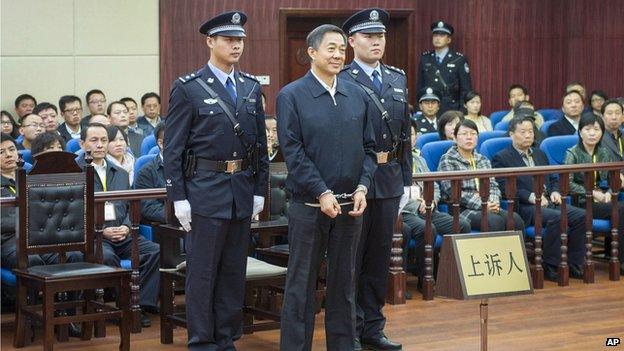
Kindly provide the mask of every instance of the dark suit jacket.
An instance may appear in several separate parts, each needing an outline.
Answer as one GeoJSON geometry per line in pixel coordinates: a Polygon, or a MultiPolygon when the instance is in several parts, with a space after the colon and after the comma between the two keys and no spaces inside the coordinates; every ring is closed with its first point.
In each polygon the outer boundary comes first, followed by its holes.
{"type": "Polygon", "coordinates": [[[572,135],[577,133],[577,132],[573,125],[564,117],[561,117],[558,121],[554,123],[548,128],[547,135],[549,137],[553,136],[566,135],[572,135]]]}
{"type": "MultiPolygon", "coordinates": [[[[618,141],[624,144],[624,137],[619,129],[618,132],[619,138],[617,141],[614,138],[613,134],[609,132],[605,132],[602,138],[601,143],[606,150],[613,155],[615,159],[620,161],[624,160],[620,149],[620,145],[618,145],[618,141]]],[[[622,145],[623,150],[624,149],[624,145],[622,145]]]]}
{"type": "Polygon", "coordinates": [[[65,140],[66,143],[72,139],[72,138],[71,134],[67,131],[66,124],[65,122],[64,122],[57,127],[57,131],[61,137],[65,140]]]}
{"type": "MultiPolygon", "coordinates": [[[[163,161],[159,155],[149,162],[139,171],[138,176],[134,185],[134,189],[142,189],[165,188],[164,168],[163,161]]],[[[142,219],[149,221],[164,223],[165,221],[165,213],[164,200],[160,199],[151,199],[149,200],[143,200],[141,206],[141,211],[142,219]]]]}
{"type": "Polygon", "coordinates": [[[144,135],[138,133],[132,130],[128,129],[127,131],[128,141],[129,146],[132,152],[135,157],[135,159],[141,156],[141,148],[142,142],[144,138],[144,135]]]}

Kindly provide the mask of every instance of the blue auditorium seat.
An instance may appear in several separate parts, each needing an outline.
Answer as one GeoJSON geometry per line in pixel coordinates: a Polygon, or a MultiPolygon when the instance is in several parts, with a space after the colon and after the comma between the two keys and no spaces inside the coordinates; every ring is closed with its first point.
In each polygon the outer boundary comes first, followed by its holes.
{"type": "Polygon", "coordinates": [[[479,152],[480,153],[491,161],[494,156],[500,151],[509,147],[512,143],[511,137],[504,137],[502,138],[495,138],[487,140],[480,145],[479,152]]]}
{"type": "Polygon", "coordinates": [[[560,165],[564,164],[566,150],[570,148],[578,143],[578,136],[576,134],[572,135],[556,136],[545,138],[540,145],[540,149],[545,153],[548,158],[550,165],[560,165]]]}
{"type": "Polygon", "coordinates": [[[147,154],[140,157],[135,161],[134,170],[134,180],[136,183],[137,177],[138,179],[139,172],[143,166],[159,155],[155,154],[147,154]]]}
{"type": "Polygon", "coordinates": [[[72,138],[74,139],[69,140],[66,145],[66,151],[73,153],[76,153],[79,149],[80,151],[80,139],[76,138],[72,138]]]}
{"type": "Polygon", "coordinates": [[[35,163],[33,161],[31,150],[26,149],[24,150],[18,150],[18,154],[21,156],[25,163],[26,162],[31,164],[35,163]]]}
{"type": "Polygon", "coordinates": [[[159,154],[160,150],[158,146],[154,146],[156,147],[151,148],[149,152],[148,151],[148,155],[157,154],[159,154]]]}
{"type": "Polygon", "coordinates": [[[420,150],[422,150],[423,146],[428,143],[434,141],[440,141],[440,137],[438,133],[436,132],[431,132],[429,133],[425,133],[419,136],[418,137],[416,141],[416,147],[420,150]]]}
{"type": "Polygon", "coordinates": [[[155,138],[153,134],[150,134],[143,139],[140,150],[141,154],[141,156],[146,155],[147,155],[152,148],[157,145],[155,138]]]}
{"type": "Polygon", "coordinates": [[[508,131],[508,128],[510,121],[500,121],[494,126],[494,130],[504,131],[508,131]]]}
{"type": "Polygon", "coordinates": [[[487,140],[495,138],[507,137],[508,135],[507,131],[498,130],[494,130],[492,131],[484,131],[479,133],[477,145],[476,150],[479,150],[481,144],[487,140]]]}
{"type": "Polygon", "coordinates": [[[544,122],[540,128],[540,130],[546,137],[550,136],[548,134],[548,130],[550,126],[556,122],[558,121],[556,120],[548,120],[544,122]]]}
{"type": "Polygon", "coordinates": [[[544,117],[544,121],[557,120],[562,117],[563,117],[563,113],[561,109],[541,109],[536,112],[538,112],[544,117]]]}
{"type": "Polygon", "coordinates": [[[499,110],[501,111],[496,111],[491,114],[489,118],[490,118],[491,123],[493,126],[500,122],[507,113],[509,113],[510,110],[499,110]]]}
{"type": "Polygon", "coordinates": [[[420,153],[427,163],[428,166],[431,171],[436,171],[441,157],[445,153],[456,143],[450,140],[444,140],[442,141],[436,141],[430,142],[424,145],[420,153]]]}

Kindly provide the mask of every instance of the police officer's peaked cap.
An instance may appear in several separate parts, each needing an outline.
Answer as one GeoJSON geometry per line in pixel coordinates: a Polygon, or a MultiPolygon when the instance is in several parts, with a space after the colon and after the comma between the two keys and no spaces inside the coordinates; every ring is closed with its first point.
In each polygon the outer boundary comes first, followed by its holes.
{"type": "Polygon", "coordinates": [[[454,31],[454,28],[449,24],[445,22],[440,20],[431,24],[431,28],[432,34],[438,33],[442,34],[453,35],[454,31]]]}
{"type": "Polygon", "coordinates": [[[247,16],[241,11],[234,11],[220,14],[208,20],[199,28],[199,32],[208,36],[213,36],[217,35],[235,37],[246,37],[245,31],[243,27],[247,20],[247,16]]]}
{"type": "Polygon", "coordinates": [[[347,19],[342,26],[343,31],[349,35],[351,35],[357,32],[364,33],[386,33],[386,26],[389,22],[389,14],[385,10],[377,8],[369,8],[357,12],[347,19]]]}
{"type": "Polygon", "coordinates": [[[420,93],[419,103],[425,101],[430,101],[432,100],[440,102],[440,99],[433,88],[429,87],[425,87],[427,88],[422,89],[420,93]]]}

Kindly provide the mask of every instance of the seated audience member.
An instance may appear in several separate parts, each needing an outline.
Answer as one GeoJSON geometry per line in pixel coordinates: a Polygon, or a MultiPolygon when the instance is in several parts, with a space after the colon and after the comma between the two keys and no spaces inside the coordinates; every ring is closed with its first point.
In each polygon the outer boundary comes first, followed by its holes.
{"type": "Polygon", "coordinates": [[[128,129],[136,133],[144,136],[143,131],[137,124],[138,111],[138,107],[137,103],[133,98],[129,97],[125,97],[119,100],[124,103],[128,110],[128,116],[129,122],[128,129]]]}
{"type": "Polygon", "coordinates": [[[66,142],[72,139],[76,139],[80,138],[82,126],[81,128],[82,103],[79,97],[72,95],[61,96],[59,102],[59,106],[64,122],[56,129],[66,142]]]}
{"type": "Polygon", "coordinates": [[[13,117],[8,111],[3,110],[0,112],[1,118],[1,132],[11,136],[13,138],[17,138],[19,135],[19,126],[13,117]]]}
{"type": "Polygon", "coordinates": [[[55,130],[51,132],[45,132],[40,134],[33,140],[32,145],[31,151],[33,156],[44,152],[57,151],[64,151],[66,144],[64,140],[55,130]]]}
{"type": "MultiPolygon", "coordinates": [[[[0,156],[1,172],[0,185],[1,197],[14,197],[16,193],[16,181],[18,153],[15,140],[8,134],[2,133],[0,143],[0,156]]],[[[1,207],[1,267],[11,269],[17,266],[16,232],[17,218],[16,207],[1,207]]],[[[46,253],[48,254],[29,255],[28,260],[28,265],[32,266],[58,263],[58,254],[54,253],[46,253]]],[[[83,255],[79,252],[70,252],[67,256],[67,262],[81,262],[83,255]]]]}
{"type": "Polygon", "coordinates": [[[537,128],[536,115],[537,117],[537,112],[533,110],[532,106],[522,107],[526,102],[520,102],[518,107],[514,109],[515,111],[515,118],[523,119],[528,118],[533,121],[534,137],[533,147],[539,147],[540,143],[547,137],[537,128]]]}
{"type": "Polygon", "coordinates": [[[454,110],[450,110],[443,113],[440,117],[438,121],[438,133],[440,137],[440,140],[455,140],[454,130],[457,124],[464,120],[462,112],[454,110]]]}
{"type": "Polygon", "coordinates": [[[160,102],[160,96],[153,92],[144,94],[141,98],[141,103],[144,116],[142,116],[137,119],[137,126],[143,130],[143,135],[151,135],[156,125],[161,122],[160,111],[161,107],[160,102]]]}
{"type": "Polygon", "coordinates": [[[37,103],[36,99],[32,95],[28,94],[22,94],[17,97],[15,101],[15,109],[18,119],[22,118],[29,114],[33,113],[33,109],[34,109],[37,103]]]}
{"type": "Polygon", "coordinates": [[[416,133],[421,134],[432,132],[437,132],[438,119],[437,117],[440,107],[440,100],[432,88],[428,87],[421,94],[419,101],[419,106],[422,113],[416,120],[416,133]]]}
{"type": "Polygon", "coordinates": [[[599,90],[595,90],[591,92],[589,103],[590,101],[591,112],[597,116],[602,117],[602,107],[605,102],[605,101],[609,99],[607,95],[604,91],[599,90]]]}
{"type": "MultiPolygon", "coordinates": [[[[425,203],[422,198],[424,186],[423,182],[418,182],[411,185],[411,191],[410,198],[407,203],[401,210],[403,222],[403,246],[404,268],[406,267],[408,250],[407,249],[410,239],[414,239],[416,244],[415,248],[416,264],[416,270],[415,274],[419,277],[418,286],[421,287],[424,276],[424,253],[425,213],[425,203]]],[[[437,211],[437,207],[440,197],[440,189],[438,183],[434,181],[434,192],[432,218],[432,225],[433,239],[438,234],[444,235],[453,233],[453,220],[452,216],[446,213],[437,211]]],[[[417,137],[415,130],[417,124],[412,120],[411,133],[413,164],[413,174],[430,172],[426,162],[420,154],[419,150],[415,148],[417,137]]],[[[460,218],[460,233],[467,233],[471,230],[469,222],[460,218]]]]}
{"type": "Polygon", "coordinates": [[[24,149],[30,150],[32,142],[37,136],[45,131],[45,126],[41,117],[32,113],[22,118],[20,122],[21,126],[19,130],[21,135],[23,135],[23,139],[21,144],[24,149]]]}
{"type": "Polygon", "coordinates": [[[92,115],[89,119],[89,124],[96,123],[102,124],[106,126],[107,127],[109,127],[111,124],[109,117],[103,114],[94,114],[96,115],[92,115]]]}
{"type": "Polygon", "coordinates": [[[267,138],[268,156],[270,161],[276,160],[276,157],[280,151],[279,148],[279,143],[277,133],[277,122],[274,116],[267,115],[265,119],[265,125],[267,138]]]}
{"type": "Polygon", "coordinates": [[[622,120],[624,117],[624,107],[616,100],[612,99],[605,102],[602,107],[601,113],[605,126],[605,132],[602,139],[601,144],[612,155],[615,160],[622,161],[624,160],[624,136],[622,130],[622,120]]]}
{"type": "MultiPolygon", "coordinates": [[[[514,117],[515,109],[520,106],[518,105],[523,102],[522,106],[526,106],[526,103],[530,103],[531,108],[534,109],[533,105],[530,101],[530,97],[527,88],[519,84],[512,84],[508,90],[509,98],[508,102],[511,109],[502,119],[502,121],[510,121],[514,117]]],[[[544,117],[540,113],[536,111],[535,114],[535,124],[538,129],[541,127],[544,122],[544,117]]]]}
{"type": "MultiPolygon", "coordinates": [[[[164,130],[164,123],[159,123],[154,130],[154,134],[159,150],[159,155],[142,167],[139,172],[134,187],[136,189],[143,189],[164,188],[165,184],[163,160],[164,130]]],[[[166,222],[164,205],[165,207],[164,199],[150,199],[142,201],[141,210],[142,219],[153,222],[165,223],[166,222]]]]}
{"type": "MultiPolygon", "coordinates": [[[[605,131],[604,123],[601,118],[592,114],[585,114],[580,120],[578,133],[579,137],[579,143],[566,151],[565,164],[581,164],[611,162],[617,161],[600,143],[605,131]]],[[[608,172],[597,169],[594,173],[594,188],[592,192],[593,198],[592,206],[594,219],[611,219],[612,208],[613,204],[611,200],[612,192],[608,185],[608,172]]],[[[572,173],[570,176],[570,194],[579,194],[579,207],[585,206],[585,181],[583,173],[572,173]]],[[[624,243],[624,202],[617,202],[619,219],[618,225],[619,243],[624,243]]],[[[624,274],[624,250],[619,250],[619,259],[621,263],[621,269],[624,274]]]]}
{"type": "MultiPolygon", "coordinates": [[[[456,126],[454,131],[456,144],[447,151],[441,158],[438,169],[440,171],[461,171],[468,173],[473,170],[492,169],[489,159],[475,151],[479,135],[478,128],[472,120],[463,120],[456,126]]],[[[481,212],[482,202],[479,192],[479,185],[478,178],[465,179],[461,182],[460,207],[460,218],[469,221],[473,230],[480,230],[481,224],[481,212]]],[[[488,231],[502,231],[506,229],[507,212],[500,207],[501,194],[498,184],[494,178],[490,178],[489,191],[489,198],[487,203],[488,217],[488,231]]],[[[442,197],[445,201],[451,201],[451,180],[446,180],[440,181],[442,197]]],[[[518,214],[514,212],[515,229],[524,231],[524,222],[518,214]]]]}
{"type": "MultiPolygon", "coordinates": [[[[556,281],[558,277],[557,268],[561,260],[560,220],[562,216],[559,206],[563,200],[559,192],[558,177],[554,174],[549,174],[547,182],[545,192],[541,197],[541,224],[544,229],[543,234],[543,255],[545,264],[544,269],[546,279],[556,281]]],[[[549,165],[546,155],[538,148],[533,148],[535,126],[532,118],[516,117],[510,121],[509,129],[512,145],[496,154],[492,161],[492,167],[497,168],[548,166],[549,165]]],[[[574,278],[582,278],[585,249],[585,211],[572,206],[566,206],[569,231],[568,235],[568,263],[570,267],[570,276],[574,278]]],[[[518,176],[516,182],[519,204],[516,211],[527,225],[535,225],[535,217],[536,195],[534,191],[534,176],[518,176]]],[[[506,178],[497,178],[501,191],[505,194],[506,178]]]]}
{"type": "MultiPolygon", "coordinates": [[[[576,91],[580,93],[584,104],[587,100],[586,90],[584,86],[581,82],[575,81],[566,85],[565,90],[566,94],[572,91],[576,91]]],[[[584,105],[584,109],[583,109],[582,113],[590,112],[592,111],[591,107],[587,106],[584,105]]]]}
{"type": "Polygon", "coordinates": [[[489,118],[481,114],[481,109],[482,103],[480,94],[474,91],[469,91],[466,95],[464,99],[464,107],[466,111],[465,119],[471,120],[477,125],[479,132],[488,131],[492,131],[493,127],[489,118]]]}
{"type": "Polygon", "coordinates": [[[130,186],[132,186],[134,178],[134,170],[135,158],[129,151],[127,137],[123,131],[117,126],[110,126],[107,128],[108,132],[108,151],[107,160],[126,171],[128,173],[130,186]]]}
{"type": "Polygon", "coordinates": [[[583,111],[584,101],[582,94],[576,90],[570,90],[572,91],[566,92],[562,100],[562,109],[564,116],[548,127],[547,136],[572,135],[577,132],[580,118],[583,111]]]}
{"type": "Polygon", "coordinates": [[[141,145],[145,134],[142,135],[131,131],[128,127],[129,125],[128,110],[125,104],[120,101],[115,101],[110,103],[106,111],[109,117],[111,125],[119,127],[127,136],[128,145],[133,155],[137,158],[141,156],[141,145]]]}
{"type": "Polygon", "coordinates": [[[106,107],[106,99],[105,95],[101,90],[97,89],[93,89],[86,93],[85,99],[89,112],[89,114],[83,118],[80,123],[81,127],[85,127],[89,122],[90,117],[95,114],[104,114],[106,107]]]}
{"type": "MultiPolygon", "coordinates": [[[[93,158],[93,164],[95,173],[94,186],[94,191],[130,190],[129,181],[127,172],[106,159],[108,144],[108,130],[102,124],[90,124],[81,131],[81,147],[85,152],[90,151],[93,158]]],[[[113,210],[105,211],[111,215],[106,217],[103,233],[103,252],[104,264],[119,267],[121,259],[130,259],[132,252],[132,239],[130,232],[129,205],[124,201],[116,201],[112,203],[113,210]]],[[[139,236],[138,242],[140,265],[139,269],[140,305],[145,308],[156,309],[159,290],[159,249],[158,245],[139,236]]],[[[150,319],[144,314],[141,321],[143,328],[151,325],[150,319]]],[[[78,166],[86,167],[84,154],[77,159],[78,166]]]]}
{"type": "Polygon", "coordinates": [[[58,125],[57,120],[58,110],[56,106],[50,103],[46,102],[41,103],[37,104],[32,113],[39,115],[42,119],[45,126],[45,132],[53,132],[58,133],[57,131],[58,125]]]}

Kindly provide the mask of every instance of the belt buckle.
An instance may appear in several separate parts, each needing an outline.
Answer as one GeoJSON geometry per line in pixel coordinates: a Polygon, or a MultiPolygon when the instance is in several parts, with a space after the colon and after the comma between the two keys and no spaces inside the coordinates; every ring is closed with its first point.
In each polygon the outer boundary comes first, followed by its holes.
{"type": "Polygon", "coordinates": [[[388,162],[388,160],[389,152],[378,152],[376,153],[377,159],[377,163],[380,164],[384,164],[388,162]]]}
{"type": "Polygon", "coordinates": [[[236,172],[240,170],[241,162],[241,160],[232,160],[230,161],[226,161],[226,173],[230,173],[231,174],[236,172]]]}

